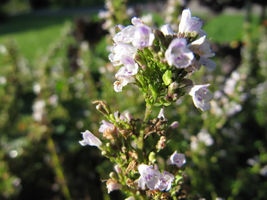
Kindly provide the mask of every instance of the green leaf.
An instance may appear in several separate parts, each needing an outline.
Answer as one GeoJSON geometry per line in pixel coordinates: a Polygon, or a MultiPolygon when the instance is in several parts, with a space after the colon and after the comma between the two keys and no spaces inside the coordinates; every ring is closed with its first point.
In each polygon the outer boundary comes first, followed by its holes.
{"type": "Polygon", "coordinates": [[[172,74],[171,70],[167,70],[163,75],[162,78],[164,82],[165,86],[166,84],[167,86],[171,84],[172,80],[171,77],[172,79],[172,74]]]}

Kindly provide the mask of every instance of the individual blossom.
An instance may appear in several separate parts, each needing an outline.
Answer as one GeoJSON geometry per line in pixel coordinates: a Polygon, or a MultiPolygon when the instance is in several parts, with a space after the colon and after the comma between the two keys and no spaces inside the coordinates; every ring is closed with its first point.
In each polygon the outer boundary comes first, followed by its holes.
{"type": "Polygon", "coordinates": [[[160,31],[166,36],[171,35],[175,35],[176,34],[171,27],[171,25],[170,24],[166,24],[162,26],[161,25],[160,31]]]}
{"type": "Polygon", "coordinates": [[[165,53],[165,57],[169,65],[171,66],[173,65],[178,68],[185,68],[189,66],[192,62],[194,58],[194,54],[188,49],[186,39],[182,38],[177,38],[173,40],[172,41],[169,46],[165,53]]]}
{"type": "Polygon", "coordinates": [[[210,58],[214,56],[215,54],[210,47],[210,45],[206,38],[206,35],[205,35],[194,41],[189,45],[189,49],[193,51],[196,54],[200,56],[199,62],[200,64],[205,66],[209,69],[213,69],[216,67],[216,63],[213,61],[208,58],[210,58]]]}
{"type": "Polygon", "coordinates": [[[175,165],[180,168],[181,167],[186,163],[186,159],[184,154],[179,153],[178,154],[176,150],[170,157],[167,162],[169,165],[175,165]]]}
{"type": "Polygon", "coordinates": [[[154,190],[158,189],[162,191],[168,191],[171,187],[171,185],[174,179],[174,176],[170,173],[166,171],[165,171],[161,174],[159,170],[155,169],[151,166],[145,165],[146,164],[142,164],[138,166],[138,170],[141,176],[140,177],[138,180],[138,186],[143,190],[145,190],[145,187],[146,185],[149,190],[154,190]]]}
{"type": "Polygon", "coordinates": [[[159,113],[157,117],[157,118],[162,119],[160,118],[165,119],[164,110],[164,108],[161,108],[159,113]]]}
{"type": "Polygon", "coordinates": [[[134,62],[134,58],[136,54],[137,50],[137,48],[129,44],[118,42],[120,43],[116,43],[111,49],[111,53],[109,55],[109,59],[112,63],[115,66],[126,65],[124,64],[129,65],[134,62]]]}
{"type": "Polygon", "coordinates": [[[203,34],[203,31],[201,30],[203,23],[200,19],[196,17],[193,17],[192,18],[190,9],[184,9],[182,13],[182,15],[179,26],[179,33],[197,32],[198,33],[203,34]]]}
{"type": "Polygon", "coordinates": [[[149,166],[144,164],[142,164],[138,166],[138,170],[141,176],[140,177],[138,180],[138,186],[143,190],[145,190],[145,186],[146,186],[150,189],[148,190],[153,190],[157,189],[156,187],[160,177],[161,177],[161,175],[159,171],[154,169],[153,166],[149,166]]]}
{"type": "Polygon", "coordinates": [[[116,180],[112,179],[108,179],[106,183],[107,189],[108,189],[108,193],[112,192],[112,191],[121,189],[121,184],[119,184],[116,180]]]}
{"type": "Polygon", "coordinates": [[[157,190],[158,189],[161,191],[166,191],[170,190],[172,182],[173,182],[174,178],[174,176],[170,173],[166,171],[164,171],[163,174],[162,173],[156,186],[157,190]]]}
{"type": "Polygon", "coordinates": [[[119,71],[115,74],[115,76],[118,80],[114,82],[114,90],[117,92],[121,92],[123,87],[127,85],[128,83],[132,83],[136,81],[135,80],[133,76],[134,75],[136,75],[134,74],[138,72],[134,70],[133,71],[129,71],[126,67],[121,67],[119,71]]]}
{"type": "Polygon", "coordinates": [[[91,146],[95,146],[99,148],[102,144],[102,143],[97,137],[93,135],[90,131],[86,130],[86,131],[81,133],[83,138],[83,140],[79,141],[80,145],[84,146],[87,145],[91,146]]]}
{"type": "Polygon", "coordinates": [[[212,95],[208,89],[209,84],[204,84],[206,85],[196,85],[192,87],[189,93],[192,97],[194,105],[202,111],[205,111],[210,109],[210,100],[212,99],[212,95]]]}
{"type": "Polygon", "coordinates": [[[36,102],[35,100],[35,104],[34,102],[32,109],[33,107],[33,117],[35,121],[40,122],[42,121],[45,110],[45,105],[46,105],[44,100],[37,100],[36,102]]]}
{"type": "Polygon", "coordinates": [[[134,35],[133,36],[133,40],[132,42],[133,46],[137,47],[138,48],[144,48],[152,45],[153,42],[155,37],[153,33],[151,28],[144,24],[139,18],[133,17],[131,21],[132,23],[135,27],[134,35]]]}
{"type": "Polygon", "coordinates": [[[104,120],[102,120],[101,123],[101,125],[99,129],[99,132],[103,133],[103,137],[110,140],[114,140],[114,135],[116,135],[117,131],[116,127],[111,123],[108,122],[104,120]]]}

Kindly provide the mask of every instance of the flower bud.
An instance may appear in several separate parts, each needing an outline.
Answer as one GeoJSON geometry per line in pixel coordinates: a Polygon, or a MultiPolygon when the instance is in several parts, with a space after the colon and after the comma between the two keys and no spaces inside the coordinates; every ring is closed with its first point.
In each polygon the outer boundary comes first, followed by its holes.
{"type": "Polygon", "coordinates": [[[97,104],[96,107],[96,109],[100,112],[105,115],[109,115],[111,113],[110,110],[110,109],[107,104],[103,101],[94,101],[91,103],[96,104],[97,104]]]}
{"type": "Polygon", "coordinates": [[[151,163],[155,163],[156,161],[156,156],[155,152],[151,152],[149,155],[149,160],[151,163]]]}
{"type": "Polygon", "coordinates": [[[116,179],[116,175],[115,172],[111,172],[109,175],[110,178],[115,179],[116,179]]]}
{"type": "Polygon", "coordinates": [[[170,126],[170,128],[174,129],[178,127],[179,126],[179,122],[178,121],[174,121],[170,126]]]}
{"type": "Polygon", "coordinates": [[[115,169],[116,173],[120,174],[122,171],[118,164],[114,166],[114,171],[115,169]]]}
{"type": "Polygon", "coordinates": [[[166,145],[166,137],[165,136],[161,136],[160,139],[157,144],[156,147],[158,150],[164,149],[166,145]]]}

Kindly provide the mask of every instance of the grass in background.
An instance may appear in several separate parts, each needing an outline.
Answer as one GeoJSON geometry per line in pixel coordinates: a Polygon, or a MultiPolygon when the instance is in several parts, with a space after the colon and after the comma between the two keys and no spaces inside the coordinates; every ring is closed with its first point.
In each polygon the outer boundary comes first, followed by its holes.
{"type": "MultiPolygon", "coordinates": [[[[4,43],[11,39],[15,40],[20,50],[22,55],[26,57],[30,61],[46,52],[51,44],[56,41],[58,37],[60,37],[61,30],[66,22],[72,20],[75,16],[36,16],[27,15],[23,16],[19,16],[11,18],[5,23],[1,24],[0,31],[0,43],[4,43]]],[[[213,18],[205,23],[204,29],[208,34],[213,42],[225,43],[230,42],[236,40],[241,40],[243,32],[243,25],[244,17],[241,15],[229,15],[223,14],[213,18]]],[[[258,17],[253,17],[255,28],[253,29],[256,34],[257,27],[256,24],[258,17]]]]}
{"type": "Polygon", "coordinates": [[[34,58],[41,55],[47,51],[49,46],[54,42],[55,42],[60,35],[61,31],[64,26],[64,24],[71,20],[74,17],[52,16],[47,17],[41,16],[30,16],[26,15],[28,16],[24,16],[16,17],[12,18],[5,23],[1,24],[0,33],[0,43],[8,42],[8,40],[15,40],[22,55],[31,61],[34,58]]]}

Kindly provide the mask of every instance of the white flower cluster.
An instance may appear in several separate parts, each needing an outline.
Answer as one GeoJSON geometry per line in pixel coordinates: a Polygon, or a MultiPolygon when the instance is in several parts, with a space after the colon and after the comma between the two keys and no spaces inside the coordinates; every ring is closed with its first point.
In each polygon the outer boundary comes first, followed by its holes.
{"type": "MultiPolygon", "coordinates": [[[[161,31],[166,37],[171,36],[173,39],[164,53],[163,51],[164,59],[159,61],[161,62],[168,63],[169,66],[178,68],[179,69],[183,69],[188,68],[190,72],[199,69],[201,65],[203,65],[210,69],[215,67],[215,62],[209,59],[215,55],[211,50],[209,42],[207,41],[205,32],[201,29],[203,24],[201,20],[196,17],[192,17],[189,9],[185,9],[182,13],[181,20],[179,26],[178,33],[173,31],[170,25],[166,24],[161,27],[161,31]],[[190,35],[200,36],[199,38],[190,43],[188,43],[187,37],[191,37],[190,35]]],[[[121,92],[123,87],[130,83],[135,82],[135,75],[137,75],[140,68],[145,71],[145,66],[140,66],[135,60],[138,50],[142,50],[147,47],[151,47],[155,38],[152,28],[146,25],[138,18],[135,17],[131,19],[132,25],[124,27],[113,37],[114,44],[109,55],[109,59],[114,66],[121,66],[115,76],[117,80],[114,84],[114,90],[117,92],[121,92]]],[[[201,109],[203,111],[208,110],[210,107],[209,101],[211,100],[212,96],[206,87],[210,86],[208,84],[204,85],[197,85],[193,87],[190,93],[197,108],[201,109]]]]}

